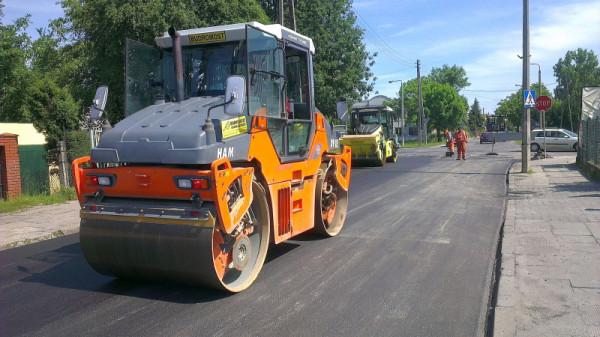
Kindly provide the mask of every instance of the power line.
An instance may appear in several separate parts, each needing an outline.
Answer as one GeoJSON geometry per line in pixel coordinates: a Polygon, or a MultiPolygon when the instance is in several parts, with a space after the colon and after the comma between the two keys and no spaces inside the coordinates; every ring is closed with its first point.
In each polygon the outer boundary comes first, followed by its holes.
{"type": "Polygon", "coordinates": [[[388,51],[389,55],[396,59],[396,61],[400,63],[413,65],[413,63],[404,58],[401,53],[396,50],[387,43],[368,23],[358,12],[359,11],[354,10],[359,20],[363,22],[365,26],[365,30],[369,33],[369,32],[380,41],[382,46],[386,48],[381,51],[388,51]]]}
{"type": "Polygon", "coordinates": [[[473,92],[491,92],[489,93],[498,92],[513,92],[520,91],[517,89],[463,89],[460,91],[473,92]]]}

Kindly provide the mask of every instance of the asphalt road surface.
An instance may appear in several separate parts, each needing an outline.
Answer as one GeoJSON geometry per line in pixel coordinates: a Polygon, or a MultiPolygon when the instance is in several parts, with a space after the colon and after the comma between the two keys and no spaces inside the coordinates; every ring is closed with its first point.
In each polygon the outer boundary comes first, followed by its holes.
{"type": "Polygon", "coordinates": [[[443,148],[403,150],[397,163],[380,168],[361,168],[353,170],[349,214],[345,227],[339,237],[326,239],[305,235],[296,240],[271,247],[267,262],[255,284],[242,294],[230,295],[208,289],[122,281],[96,274],[86,263],[81,254],[77,235],[70,236],[0,252],[0,336],[412,336],[475,336],[483,334],[497,237],[503,216],[505,196],[505,174],[512,158],[518,158],[519,146],[511,142],[495,144],[496,156],[488,156],[491,146],[472,143],[467,161],[445,158],[443,148]]]}

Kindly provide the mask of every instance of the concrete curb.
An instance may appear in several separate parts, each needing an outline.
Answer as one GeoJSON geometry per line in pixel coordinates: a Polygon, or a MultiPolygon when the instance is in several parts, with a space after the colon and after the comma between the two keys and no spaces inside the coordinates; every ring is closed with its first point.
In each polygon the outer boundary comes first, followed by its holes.
{"type": "Polygon", "coordinates": [[[505,174],[505,197],[503,201],[503,211],[501,220],[499,225],[499,229],[496,232],[494,240],[497,243],[492,251],[493,257],[492,262],[488,268],[488,277],[485,284],[489,284],[484,295],[484,299],[478,325],[480,327],[478,336],[482,336],[489,337],[493,336],[495,315],[495,306],[496,306],[500,272],[501,272],[502,246],[503,231],[507,213],[509,185],[509,178],[510,172],[517,160],[513,160],[507,168],[505,174]],[[483,305],[485,305],[485,310],[483,310],[483,305]]]}

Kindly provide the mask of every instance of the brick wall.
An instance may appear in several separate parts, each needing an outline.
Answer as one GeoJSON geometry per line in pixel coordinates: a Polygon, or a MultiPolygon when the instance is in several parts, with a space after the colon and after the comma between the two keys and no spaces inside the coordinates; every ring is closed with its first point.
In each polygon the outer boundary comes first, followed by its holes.
{"type": "Polygon", "coordinates": [[[19,196],[21,193],[21,188],[20,165],[18,147],[18,136],[13,134],[5,133],[0,134],[0,168],[2,181],[0,183],[3,189],[2,193],[3,197],[13,198],[19,196]]]}

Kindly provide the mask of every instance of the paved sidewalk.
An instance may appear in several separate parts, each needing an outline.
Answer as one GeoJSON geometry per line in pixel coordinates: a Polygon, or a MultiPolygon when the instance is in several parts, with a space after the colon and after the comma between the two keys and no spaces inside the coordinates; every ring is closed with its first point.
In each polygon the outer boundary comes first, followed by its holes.
{"type": "Polygon", "coordinates": [[[576,336],[600,336],[600,184],[588,181],[575,166],[575,154],[530,162],[534,173],[522,175],[520,164],[515,164],[510,171],[509,195],[502,247],[502,268],[495,312],[494,337],[515,336],[549,337],[576,336]]]}
{"type": "Polygon", "coordinates": [[[13,213],[0,214],[0,250],[18,246],[77,232],[79,229],[79,206],[78,201],[70,201],[66,203],[33,207],[25,210],[13,213]]]}

